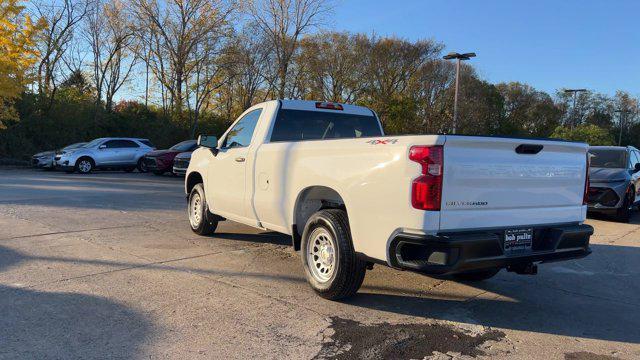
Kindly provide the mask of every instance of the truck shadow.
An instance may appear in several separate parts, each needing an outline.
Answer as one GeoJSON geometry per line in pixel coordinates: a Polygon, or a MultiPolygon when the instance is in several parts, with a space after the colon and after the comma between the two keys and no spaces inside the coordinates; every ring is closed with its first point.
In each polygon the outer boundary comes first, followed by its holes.
{"type": "MultiPolygon", "coordinates": [[[[139,312],[124,305],[100,297],[75,293],[49,292],[10,286],[0,285],[0,308],[3,309],[0,319],[0,358],[87,358],[132,358],[137,357],[143,343],[149,340],[156,329],[149,319],[139,312]]],[[[21,254],[3,247],[0,250],[0,272],[29,259],[21,254]]]]}
{"type": "Polygon", "coordinates": [[[366,287],[354,298],[345,302],[350,305],[411,316],[453,321],[514,330],[552,334],[566,336],[633,343],[640,343],[640,272],[637,265],[640,261],[640,248],[623,246],[592,245],[593,255],[584,259],[570,262],[541,265],[539,276],[520,276],[503,272],[495,278],[484,282],[466,284],[480,290],[479,295],[464,301],[445,299],[448,294],[442,291],[427,292],[422,294],[366,293],[366,287]]]}

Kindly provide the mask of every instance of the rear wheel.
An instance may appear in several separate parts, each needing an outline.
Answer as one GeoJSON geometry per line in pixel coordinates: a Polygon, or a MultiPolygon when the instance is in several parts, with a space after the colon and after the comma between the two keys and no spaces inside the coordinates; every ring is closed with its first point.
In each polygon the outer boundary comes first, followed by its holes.
{"type": "Polygon", "coordinates": [[[137,166],[138,171],[142,173],[146,173],[148,170],[146,165],[144,162],[144,158],[140,158],[138,161],[137,166]]]}
{"type": "Polygon", "coordinates": [[[194,186],[189,195],[188,210],[189,221],[192,231],[200,235],[207,235],[213,233],[217,227],[218,221],[213,214],[209,212],[202,182],[194,186]]]}
{"type": "Polygon", "coordinates": [[[500,270],[499,268],[495,268],[491,269],[479,270],[467,272],[455,274],[452,276],[457,280],[473,282],[486,280],[496,275],[500,270]]]}
{"type": "Polygon", "coordinates": [[[91,172],[94,169],[95,165],[92,159],[87,157],[84,157],[77,160],[75,166],[75,171],[76,171],[82,174],[87,174],[91,172]]]}
{"type": "Polygon", "coordinates": [[[302,236],[301,257],[307,280],[314,291],[322,297],[331,300],[337,300],[354,295],[358,290],[363,282],[366,271],[366,262],[358,259],[353,247],[347,215],[345,211],[338,209],[326,209],[318,212],[311,216],[306,225],[302,236]]]}

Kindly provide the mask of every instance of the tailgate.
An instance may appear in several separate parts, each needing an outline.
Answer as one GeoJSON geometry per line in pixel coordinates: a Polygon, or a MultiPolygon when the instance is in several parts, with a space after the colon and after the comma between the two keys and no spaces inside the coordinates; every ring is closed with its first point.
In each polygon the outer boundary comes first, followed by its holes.
{"type": "Polygon", "coordinates": [[[525,226],[585,221],[586,209],[582,206],[586,173],[586,144],[546,140],[482,137],[447,136],[444,147],[444,170],[440,230],[525,226]]]}

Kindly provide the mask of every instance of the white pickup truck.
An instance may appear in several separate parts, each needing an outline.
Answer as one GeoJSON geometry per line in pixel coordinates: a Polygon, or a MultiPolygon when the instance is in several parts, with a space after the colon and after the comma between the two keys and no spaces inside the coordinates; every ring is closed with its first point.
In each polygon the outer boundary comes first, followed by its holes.
{"type": "Polygon", "coordinates": [[[199,147],[193,154],[185,178],[189,221],[193,231],[202,235],[213,233],[219,221],[228,219],[262,229],[267,229],[291,235],[294,248],[301,251],[301,259],[309,284],[320,295],[329,299],[338,299],[355,294],[363,282],[366,271],[376,263],[427,274],[448,275],[470,281],[487,279],[503,268],[521,274],[534,274],[538,263],[584,257],[590,253],[589,239],[594,230],[584,223],[587,210],[585,195],[588,168],[587,144],[549,140],[444,135],[385,136],[376,114],[368,108],[343,104],[293,100],[262,102],[245,111],[219,140],[212,136],[199,136],[199,147]]]}

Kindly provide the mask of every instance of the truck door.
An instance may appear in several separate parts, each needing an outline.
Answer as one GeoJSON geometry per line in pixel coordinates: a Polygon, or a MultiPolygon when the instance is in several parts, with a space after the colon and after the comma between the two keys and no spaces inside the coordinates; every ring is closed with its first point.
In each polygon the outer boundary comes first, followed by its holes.
{"type": "Polygon", "coordinates": [[[210,167],[207,174],[208,182],[207,190],[213,211],[225,216],[237,216],[243,218],[247,217],[245,204],[246,196],[246,178],[247,174],[246,165],[249,146],[262,109],[257,109],[246,114],[239,120],[232,127],[226,134],[215,158],[215,166],[210,167]]]}

